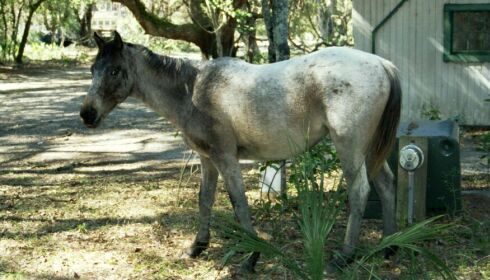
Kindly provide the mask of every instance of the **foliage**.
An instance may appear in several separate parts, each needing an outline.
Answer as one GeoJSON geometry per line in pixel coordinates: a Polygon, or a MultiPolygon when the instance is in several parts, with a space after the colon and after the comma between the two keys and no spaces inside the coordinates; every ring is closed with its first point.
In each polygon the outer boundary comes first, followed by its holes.
{"type": "MultiPolygon", "coordinates": [[[[185,12],[179,12],[180,21],[174,15],[172,9],[162,9],[163,6],[170,6],[181,1],[161,1],[159,6],[155,1],[145,1],[113,0],[127,6],[142,25],[145,32],[154,36],[186,41],[197,45],[206,57],[214,57],[226,55],[235,56],[240,40],[244,42],[247,49],[246,56],[248,61],[262,60],[257,43],[256,30],[262,30],[267,15],[260,14],[260,6],[257,0],[236,1],[226,0],[184,1],[181,7],[185,12]],[[234,35],[236,30],[240,35],[237,39],[234,35]]],[[[310,0],[296,0],[289,3],[290,8],[289,19],[290,41],[303,52],[316,50],[323,45],[352,45],[353,41],[352,34],[351,20],[352,0],[330,0],[326,1],[310,0]]]]}
{"type": "MultiPolygon", "coordinates": [[[[486,159],[486,164],[487,170],[490,170],[490,132],[485,132],[482,136],[481,140],[480,141],[480,146],[479,148],[480,150],[485,152],[486,154],[481,157],[481,159],[486,159]]],[[[484,102],[490,102],[490,99],[485,99],[484,102]]],[[[490,172],[487,173],[490,174],[490,172]]]]}
{"type": "Polygon", "coordinates": [[[16,62],[21,62],[23,54],[27,41],[31,24],[36,12],[43,4],[50,5],[47,9],[54,16],[60,10],[65,11],[65,15],[61,22],[67,23],[70,16],[67,12],[69,6],[75,2],[80,3],[77,1],[48,0],[0,0],[0,61],[9,61],[15,58],[16,62]],[[22,37],[21,35],[20,31],[22,31],[22,37]]]}
{"type": "MultiPolygon", "coordinates": [[[[315,182],[316,186],[323,185],[323,181],[325,177],[331,175],[340,168],[340,162],[337,156],[336,151],[329,137],[325,137],[312,148],[293,159],[288,167],[289,179],[289,184],[296,188],[307,185],[309,181],[315,182]]],[[[259,165],[259,171],[265,171],[267,167],[271,167],[277,171],[285,165],[285,162],[281,161],[269,161],[259,165]]],[[[292,150],[296,150],[298,147],[291,147],[292,150]]],[[[291,146],[295,146],[293,143],[291,146]]]]}
{"type": "MultiPolygon", "coordinates": [[[[158,27],[158,30],[170,30],[170,28],[182,28],[186,25],[193,24],[193,30],[201,35],[192,35],[183,29],[172,35],[149,30],[147,26],[141,26],[135,17],[124,17],[123,25],[119,27],[122,34],[129,33],[129,39],[136,38],[135,43],[142,43],[152,47],[156,45],[159,49],[193,51],[197,48],[189,44],[197,45],[208,56],[235,55],[238,47],[245,45],[246,59],[251,62],[262,63],[266,61],[266,56],[260,52],[258,42],[265,40],[264,23],[259,0],[233,1],[227,0],[185,1],[177,0],[147,1],[137,1],[158,24],[169,24],[168,28],[158,27]],[[181,42],[164,41],[162,37],[176,39],[181,42]],[[239,34],[238,38],[233,34],[239,34]],[[209,46],[215,44],[214,48],[209,46]]],[[[317,49],[323,45],[352,45],[352,39],[350,23],[351,0],[330,0],[326,1],[310,0],[296,0],[290,2],[289,22],[290,42],[298,49],[304,52],[317,49]]],[[[49,42],[63,43],[65,38],[86,43],[86,20],[84,16],[88,8],[93,4],[94,0],[44,0],[39,10],[33,18],[33,24],[36,25],[35,34],[31,35],[29,43],[40,41],[40,36],[45,36],[44,41],[49,42]]],[[[19,49],[20,35],[29,12],[29,7],[36,0],[0,0],[0,61],[8,61],[14,58],[19,49]]],[[[130,1],[114,1],[126,4],[130,1]]],[[[139,21],[146,20],[140,16],[139,21]]]]}
{"type": "MultiPolygon", "coordinates": [[[[77,38],[80,30],[80,26],[79,15],[81,7],[89,4],[92,0],[78,0],[74,1],[56,0],[48,0],[41,8],[40,12],[43,24],[46,30],[49,31],[52,38],[58,37],[62,42],[66,36],[73,39],[77,38]]],[[[56,40],[52,40],[54,44],[56,40]]]]}
{"type": "Polygon", "coordinates": [[[54,61],[59,62],[64,65],[84,64],[92,61],[92,56],[88,54],[90,52],[85,48],[75,48],[71,46],[67,48],[61,47],[57,45],[51,44],[47,44],[40,42],[31,42],[26,49],[26,54],[31,60],[40,61],[54,61]]]}
{"type": "MultiPolygon", "coordinates": [[[[424,242],[443,237],[443,233],[447,233],[455,227],[450,224],[434,224],[434,222],[443,216],[436,216],[420,222],[392,235],[384,237],[379,244],[372,248],[359,260],[354,263],[353,268],[349,268],[348,273],[350,278],[354,279],[358,279],[359,273],[365,273],[366,268],[370,259],[377,254],[392,248],[399,248],[399,250],[405,251],[411,258],[411,273],[415,274],[424,267],[415,263],[420,263],[422,258],[434,267],[444,279],[456,279],[450,268],[437,256],[423,245],[424,242]],[[417,259],[414,258],[416,253],[417,259]]],[[[371,275],[376,275],[371,271],[371,275]]],[[[378,279],[379,277],[374,277],[378,279]]]]}
{"type": "Polygon", "coordinates": [[[346,195],[344,191],[339,188],[328,195],[325,194],[325,175],[339,169],[339,160],[330,138],[325,138],[312,149],[296,157],[290,167],[290,182],[295,188],[298,194],[300,215],[298,219],[304,242],[305,260],[305,267],[310,279],[323,279],[323,273],[325,266],[325,242],[330,233],[338,215],[340,210],[344,208],[344,203],[346,195]]]}
{"type": "Polygon", "coordinates": [[[297,218],[303,239],[305,267],[301,267],[296,260],[291,259],[278,247],[260,238],[254,233],[243,230],[241,226],[230,220],[222,219],[216,224],[218,231],[232,240],[234,244],[229,253],[225,255],[224,262],[226,263],[238,252],[259,252],[266,258],[275,258],[298,277],[302,279],[311,279],[318,280],[323,279],[323,273],[325,266],[325,242],[333,227],[337,216],[344,205],[345,193],[341,188],[329,193],[325,193],[324,173],[338,168],[338,161],[329,139],[323,141],[317,146],[294,159],[290,169],[292,174],[290,179],[298,194],[298,200],[299,214],[297,218]],[[332,157],[325,157],[321,151],[328,153],[332,157]]]}
{"type": "Polygon", "coordinates": [[[340,162],[337,156],[335,148],[330,138],[326,137],[311,149],[293,159],[290,169],[290,182],[297,188],[303,186],[308,183],[308,180],[314,182],[322,182],[325,175],[330,175],[340,168],[340,162]]]}
{"type": "MultiPolygon", "coordinates": [[[[323,279],[325,266],[324,243],[334,223],[339,208],[333,203],[323,209],[324,218],[315,220],[316,210],[311,211],[309,217],[306,213],[302,215],[303,220],[300,221],[303,237],[305,257],[303,266],[299,260],[292,259],[279,247],[259,237],[254,233],[246,231],[237,222],[227,219],[221,219],[216,225],[217,230],[234,243],[222,260],[225,264],[238,252],[259,252],[267,259],[274,258],[297,277],[301,279],[323,279]],[[328,233],[326,235],[315,236],[320,233],[328,233]],[[303,226],[305,221],[308,226],[303,226]]],[[[412,279],[417,279],[422,275],[427,275],[428,270],[423,269],[433,268],[444,279],[457,279],[451,269],[434,253],[423,244],[428,241],[443,238],[443,234],[447,234],[453,230],[454,226],[450,224],[435,224],[433,223],[442,216],[437,216],[418,223],[397,233],[382,239],[379,244],[367,250],[365,254],[351,265],[340,271],[340,279],[358,279],[368,274],[369,279],[382,279],[373,268],[374,257],[385,251],[395,247],[399,248],[399,255],[408,256],[409,260],[408,274],[410,274],[412,279]]],[[[302,206],[302,211],[307,208],[314,209],[316,204],[302,206]]],[[[342,194],[336,191],[335,195],[342,194]]],[[[337,199],[342,197],[337,195],[337,199]]]]}
{"type": "Polygon", "coordinates": [[[488,132],[486,132],[482,134],[478,144],[478,150],[484,152],[480,159],[483,160],[485,160],[485,164],[487,168],[487,170],[490,170],[490,132],[486,131],[488,132]]]}
{"type": "Polygon", "coordinates": [[[216,229],[227,238],[233,241],[233,246],[223,258],[223,263],[227,264],[233,256],[239,252],[260,252],[262,258],[266,259],[275,258],[285,267],[293,272],[297,276],[304,279],[307,279],[307,274],[305,274],[298,263],[291,259],[279,248],[267,241],[259,237],[254,233],[243,228],[236,222],[230,219],[222,218],[215,224],[216,229]]]}
{"type": "Polygon", "coordinates": [[[438,107],[432,104],[424,104],[422,108],[421,116],[426,119],[431,120],[440,120],[442,119],[442,115],[438,107]]]}
{"type": "MultiPolygon", "coordinates": [[[[210,17],[218,17],[218,18],[226,16],[236,19],[238,23],[237,31],[242,32],[250,31],[249,30],[255,28],[252,26],[247,26],[247,19],[253,16],[252,13],[244,8],[235,8],[233,5],[233,1],[229,0],[207,0],[205,2],[208,8],[207,12],[210,17]]],[[[219,29],[223,27],[225,19],[222,18],[217,20],[214,33],[219,29]]]]}
{"type": "Polygon", "coordinates": [[[18,46],[18,35],[19,31],[20,23],[24,15],[24,11],[26,8],[26,1],[10,0],[0,0],[0,14],[1,18],[0,23],[0,61],[5,61],[12,60],[17,52],[18,46]]]}
{"type": "Polygon", "coordinates": [[[293,45],[304,52],[310,52],[316,50],[321,46],[353,46],[353,38],[351,22],[352,20],[352,0],[328,0],[324,1],[314,0],[293,0],[291,4],[289,20],[290,24],[290,40],[293,45]]]}
{"type": "Polygon", "coordinates": [[[435,105],[431,103],[427,103],[429,104],[425,104],[422,106],[421,115],[422,118],[428,120],[440,120],[444,119],[453,121],[459,123],[464,123],[464,115],[459,114],[457,115],[453,115],[445,118],[439,108],[435,105]]]}
{"type": "MultiPolygon", "coordinates": [[[[325,192],[325,173],[331,173],[339,168],[339,162],[331,142],[327,138],[313,149],[302,154],[294,159],[290,169],[290,183],[296,188],[299,212],[296,216],[301,234],[304,258],[300,260],[293,259],[283,252],[281,248],[268,241],[261,239],[254,233],[245,231],[237,223],[227,220],[220,219],[216,226],[219,232],[231,239],[232,245],[230,251],[225,255],[224,262],[226,263],[238,252],[260,252],[267,258],[276,258],[278,262],[288,269],[298,278],[317,280],[324,278],[325,260],[333,256],[326,256],[326,243],[339,214],[345,207],[346,193],[344,189],[339,187],[342,180],[336,184],[335,191],[325,192]]],[[[441,234],[448,231],[453,225],[432,225],[439,217],[434,217],[414,225],[400,232],[383,238],[378,245],[368,249],[359,260],[342,272],[342,278],[358,279],[360,275],[365,275],[367,271],[372,278],[380,279],[374,268],[368,269],[373,258],[383,251],[392,248],[397,247],[410,256],[418,255],[417,259],[423,258],[436,269],[444,279],[456,279],[451,271],[442,260],[424,246],[424,242],[441,237],[441,234]]],[[[420,272],[421,267],[411,271],[415,274],[420,272]]],[[[415,263],[416,259],[411,257],[411,263],[415,263]]]]}
{"type": "Polygon", "coordinates": [[[325,243],[332,230],[333,226],[340,211],[344,206],[345,192],[338,190],[325,197],[322,184],[318,185],[310,181],[311,186],[303,186],[298,194],[300,203],[299,207],[301,215],[299,222],[304,241],[305,263],[305,269],[310,279],[323,279],[323,274],[325,267],[325,260],[327,259],[325,253],[325,243]]]}

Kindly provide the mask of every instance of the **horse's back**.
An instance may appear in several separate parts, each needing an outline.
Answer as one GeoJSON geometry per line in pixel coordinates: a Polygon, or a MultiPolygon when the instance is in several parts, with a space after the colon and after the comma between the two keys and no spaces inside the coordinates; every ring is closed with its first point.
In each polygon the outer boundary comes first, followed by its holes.
{"type": "Polygon", "coordinates": [[[314,53],[267,65],[254,65],[235,59],[220,59],[204,67],[197,90],[197,95],[205,95],[206,104],[202,104],[203,110],[207,110],[225,126],[230,127],[236,140],[243,151],[243,157],[266,159],[278,159],[288,157],[310,146],[320,140],[331,129],[339,130],[337,123],[341,120],[350,130],[349,118],[355,115],[357,111],[365,114],[364,105],[373,107],[374,100],[385,97],[371,88],[374,82],[379,86],[387,86],[381,76],[383,69],[379,57],[348,48],[328,48],[314,53]],[[327,114],[329,110],[336,114],[327,114]]]}

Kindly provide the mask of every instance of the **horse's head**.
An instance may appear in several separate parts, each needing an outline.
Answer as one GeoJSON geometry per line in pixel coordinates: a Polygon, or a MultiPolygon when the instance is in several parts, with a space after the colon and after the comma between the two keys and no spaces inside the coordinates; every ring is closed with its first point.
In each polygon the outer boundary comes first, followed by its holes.
{"type": "Polygon", "coordinates": [[[88,127],[93,128],[97,127],[101,120],[111,112],[114,107],[125,100],[131,93],[134,84],[134,80],[130,74],[130,60],[127,53],[123,48],[128,48],[124,44],[120,35],[115,31],[114,39],[110,42],[106,42],[95,33],[94,38],[98,46],[99,50],[94,63],[91,68],[92,76],[92,83],[81,107],[80,115],[84,123],[88,127]]]}

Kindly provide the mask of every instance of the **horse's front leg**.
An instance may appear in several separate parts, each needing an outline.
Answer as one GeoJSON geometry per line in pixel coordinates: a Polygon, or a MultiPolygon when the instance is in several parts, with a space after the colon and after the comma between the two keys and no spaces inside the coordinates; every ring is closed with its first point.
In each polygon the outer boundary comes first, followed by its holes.
{"type": "MultiPolygon", "coordinates": [[[[225,154],[214,158],[213,157],[213,162],[218,169],[224,180],[227,191],[231,202],[234,209],[235,215],[242,227],[247,230],[255,233],[255,230],[252,225],[252,221],[246,195],[240,167],[238,159],[234,156],[225,154]]],[[[256,263],[259,257],[259,252],[254,252],[248,260],[244,264],[242,269],[248,272],[253,272],[256,263]]]]}
{"type": "Polygon", "coordinates": [[[210,238],[210,221],[212,208],[215,200],[215,194],[218,175],[218,171],[210,160],[200,155],[201,165],[201,169],[202,175],[199,196],[199,228],[195,240],[189,249],[187,253],[190,257],[197,257],[208,247],[210,238]]]}

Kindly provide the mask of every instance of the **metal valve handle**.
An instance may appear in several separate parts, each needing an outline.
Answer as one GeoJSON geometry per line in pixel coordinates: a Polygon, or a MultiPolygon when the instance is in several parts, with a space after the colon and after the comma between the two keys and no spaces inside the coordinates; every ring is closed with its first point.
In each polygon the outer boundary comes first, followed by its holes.
{"type": "Polygon", "coordinates": [[[408,221],[408,224],[412,224],[413,220],[414,189],[415,179],[414,171],[422,165],[424,161],[424,156],[422,150],[417,146],[413,144],[409,144],[401,149],[399,155],[399,163],[402,168],[408,172],[408,213],[407,217],[408,221]]]}
{"type": "Polygon", "coordinates": [[[424,160],[424,156],[422,150],[417,146],[413,144],[409,144],[401,149],[399,155],[399,163],[402,168],[407,171],[413,171],[420,167],[423,164],[424,160]]]}

